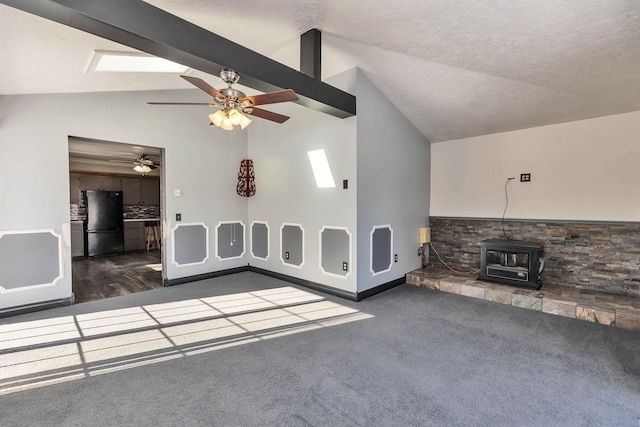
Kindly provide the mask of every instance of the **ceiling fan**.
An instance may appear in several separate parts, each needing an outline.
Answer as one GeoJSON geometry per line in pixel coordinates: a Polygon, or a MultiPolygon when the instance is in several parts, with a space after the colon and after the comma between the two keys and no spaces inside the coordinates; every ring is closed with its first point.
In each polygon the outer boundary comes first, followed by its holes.
{"type": "Polygon", "coordinates": [[[144,176],[152,170],[157,168],[153,161],[148,158],[148,156],[143,153],[139,153],[139,157],[132,163],[135,165],[133,169],[137,172],[144,176]]]}
{"type": "Polygon", "coordinates": [[[220,73],[221,79],[228,84],[227,88],[217,90],[201,79],[196,77],[181,75],[182,78],[213,97],[216,102],[210,103],[187,103],[165,102],[147,102],[153,105],[201,105],[213,108],[221,108],[209,116],[211,123],[225,130],[231,130],[238,125],[243,129],[252,122],[244,114],[272,121],[278,123],[284,123],[290,117],[256,107],[261,105],[292,101],[299,99],[293,90],[289,89],[252,96],[248,96],[231,86],[239,81],[240,75],[235,71],[228,69],[222,69],[220,73]]]}

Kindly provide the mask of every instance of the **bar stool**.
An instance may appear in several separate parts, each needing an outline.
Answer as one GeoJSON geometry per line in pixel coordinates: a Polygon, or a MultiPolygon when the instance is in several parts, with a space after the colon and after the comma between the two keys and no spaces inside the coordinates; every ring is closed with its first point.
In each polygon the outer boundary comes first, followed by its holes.
{"type": "Polygon", "coordinates": [[[146,250],[149,252],[150,248],[155,249],[160,249],[160,243],[158,227],[158,222],[154,221],[145,221],[146,250]]]}

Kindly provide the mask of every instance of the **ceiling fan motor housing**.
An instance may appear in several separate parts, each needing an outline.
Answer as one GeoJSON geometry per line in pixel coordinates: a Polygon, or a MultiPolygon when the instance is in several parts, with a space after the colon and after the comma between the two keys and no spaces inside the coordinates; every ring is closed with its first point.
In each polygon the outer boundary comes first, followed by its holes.
{"type": "Polygon", "coordinates": [[[240,76],[236,71],[229,69],[225,69],[227,68],[221,70],[220,75],[221,79],[226,83],[230,85],[238,82],[240,77],[240,76]]]}

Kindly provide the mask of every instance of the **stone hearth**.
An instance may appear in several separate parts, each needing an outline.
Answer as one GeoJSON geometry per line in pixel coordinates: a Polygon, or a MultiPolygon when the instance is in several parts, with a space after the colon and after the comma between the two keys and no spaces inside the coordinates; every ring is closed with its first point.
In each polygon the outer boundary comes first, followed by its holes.
{"type": "Polygon", "coordinates": [[[572,318],[628,329],[640,331],[640,297],[628,295],[620,295],[551,284],[545,285],[539,290],[528,289],[499,284],[478,281],[474,275],[453,272],[447,269],[429,267],[413,271],[406,275],[406,283],[423,287],[485,300],[572,318]]]}

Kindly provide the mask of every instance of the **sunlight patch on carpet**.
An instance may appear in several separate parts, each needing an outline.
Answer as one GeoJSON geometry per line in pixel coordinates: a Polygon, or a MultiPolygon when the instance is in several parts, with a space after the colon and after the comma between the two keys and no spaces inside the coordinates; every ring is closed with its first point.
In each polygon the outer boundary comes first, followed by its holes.
{"type": "Polygon", "coordinates": [[[0,325],[0,395],[166,361],[211,351],[367,319],[373,316],[348,306],[326,300],[321,296],[292,287],[283,287],[272,289],[246,292],[68,316],[50,319],[0,325]]]}

